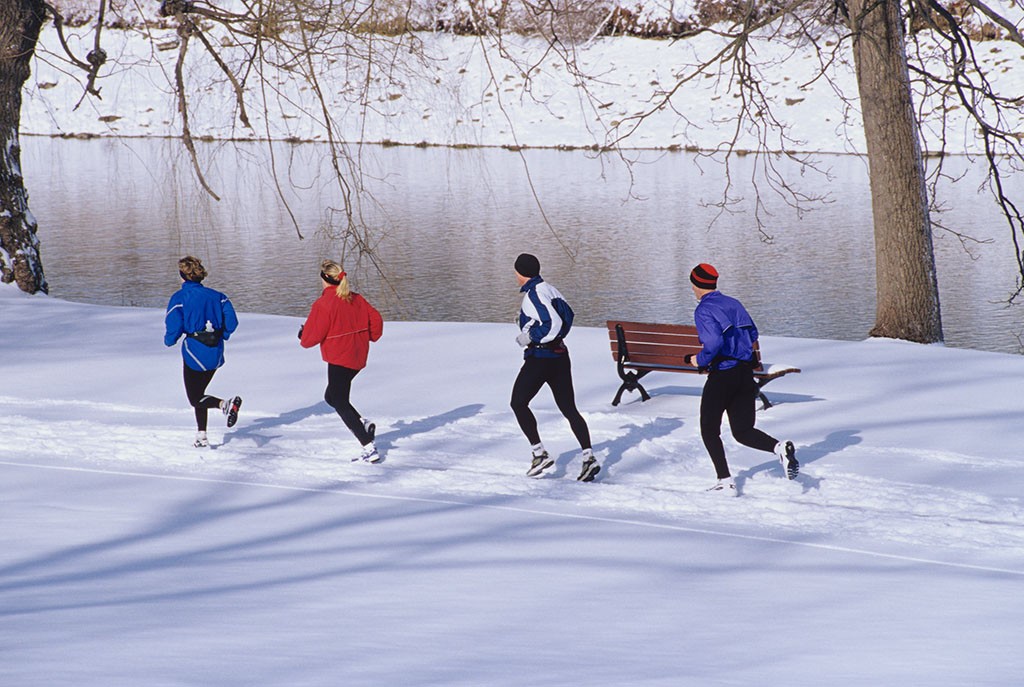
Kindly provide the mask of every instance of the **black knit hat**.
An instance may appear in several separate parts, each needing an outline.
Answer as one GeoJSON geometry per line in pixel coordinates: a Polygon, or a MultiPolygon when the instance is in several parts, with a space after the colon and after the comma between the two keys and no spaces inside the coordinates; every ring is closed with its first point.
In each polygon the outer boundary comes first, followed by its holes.
{"type": "Polygon", "coordinates": [[[712,265],[706,263],[702,263],[693,268],[690,274],[690,279],[691,283],[699,288],[709,290],[715,290],[717,287],[717,282],[719,275],[717,271],[712,265]]]}
{"type": "Polygon", "coordinates": [[[530,254],[524,253],[519,255],[514,264],[515,271],[522,276],[528,278],[533,278],[540,275],[540,264],[538,258],[530,254]]]}

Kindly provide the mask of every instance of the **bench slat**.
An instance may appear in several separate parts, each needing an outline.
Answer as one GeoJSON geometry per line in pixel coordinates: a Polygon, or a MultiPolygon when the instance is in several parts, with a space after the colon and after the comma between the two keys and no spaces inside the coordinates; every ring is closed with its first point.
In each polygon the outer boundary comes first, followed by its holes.
{"type": "MultiPolygon", "coordinates": [[[[671,345],[684,345],[696,347],[701,346],[697,332],[682,334],[654,333],[650,332],[631,332],[625,329],[625,334],[627,341],[630,345],[634,342],[671,345]]],[[[612,342],[617,340],[616,334],[613,328],[609,333],[609,338],[612,342]]]]}
{"type": "Polygon", "coordinates": [[[629,360],[622,363],[627,366],[642,365],[649,366],[649,367],[662,365],[667,366],[680,366],[691,367],[685,365],[682,356],[637,355],[631,355],[629,360]]]}
{"type": "Polygon", "coordinates": [[[689,333],[696,335],[696,328],[694,325],[680,324],[641,323],[624,321],[607,321],[610,331],[615,332],[615,325],[620,325],[627,334],[639,332],[664,333],[672,334],[689,333]]]}
{"type": "MultiPolygon", "coordinates": [[[[676,355],[680,356],[691,353],[696,353],[702,351],[702,345],[696,342],[692,345],[672,344],[663,344],[640,341],[627,338],[626,348],[630,358],[643,354],[649,354],[675,356],[676,355]]],[[[613,346],[617,353],[617,341],[613,346]]]]}

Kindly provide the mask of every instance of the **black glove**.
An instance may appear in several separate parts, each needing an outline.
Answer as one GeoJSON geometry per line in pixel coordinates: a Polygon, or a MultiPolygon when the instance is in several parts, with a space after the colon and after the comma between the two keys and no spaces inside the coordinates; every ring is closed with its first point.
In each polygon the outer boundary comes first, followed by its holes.
{"type": "Polygon", "coordinates": [[[302,325],[300,325],[300,327],[298,331],[298,338],[301,340],[304,328],[304,324],[302,325]]]}

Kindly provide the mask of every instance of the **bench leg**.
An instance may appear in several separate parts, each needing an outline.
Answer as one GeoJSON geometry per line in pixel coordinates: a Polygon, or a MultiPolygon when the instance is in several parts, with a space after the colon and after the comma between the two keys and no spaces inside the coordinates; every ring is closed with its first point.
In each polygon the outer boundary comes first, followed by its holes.
{"type": "Polygon", "coordinates": [[[643,386],[637,383],[636,388],[639,392],[641,396],[641,402],[645,401],[650,400],[650,396],[643,386]]]}
{"type": "Polygon", "coordinates": [[[634,372],[631,372],[619,375],[623,381],[612,402],[613,407],[619,405],[624,391],[639,391],[642,402],[650,399],[649,395],[644,388],[638,381],[645,373],[638,374],[634,372]]]}
{"type": "Polygon", "coordinates": [[[772,407],[773,404],[771,403],[763,391],[763,387],[771,380],[762,379],[757,381],[757,398],[762,402],[762,410],[766,410],[772,407]]]}

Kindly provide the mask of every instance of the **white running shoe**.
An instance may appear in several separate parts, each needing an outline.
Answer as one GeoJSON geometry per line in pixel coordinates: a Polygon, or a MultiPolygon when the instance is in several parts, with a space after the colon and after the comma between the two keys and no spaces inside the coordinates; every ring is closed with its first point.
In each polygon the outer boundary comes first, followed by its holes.
{"type": "Polygon", "coordinates": [[[799,464],[795,455],[795,448],[793,442],[789,441],[779,441],[776,446],[774,452],[779,459],[784,473],[788,479],[792,480],[798,476],[799,472],[799,464]]]}
{"type": "Polygon", "coordinates": [[[706,490],[707,492],[718,493],[734,497],[739,496],[733,479],[731,476],[726,478],[720,479],[711,487],[706,490]]]}
{"type": "Polygon", "coordinates": [[[383,460],[383,455],[381,455],[373,442],[370,443],[362,447],[361,460],[365,462],[374,463],[378,463],[383,460]]]}
{"type": "Polygon", "coordinates": [[[529,476],[534,477],[541,475],[543,471],[552,466],[555,462],[545,450],[542,454],[532,456],[531,465],[526,474],[529,476]]]}
{"type": "Polygon", "coordinates": [[[210,446],[206,431],[198,431],[193,445],[196,448],[207,448],[210,446]]]}

